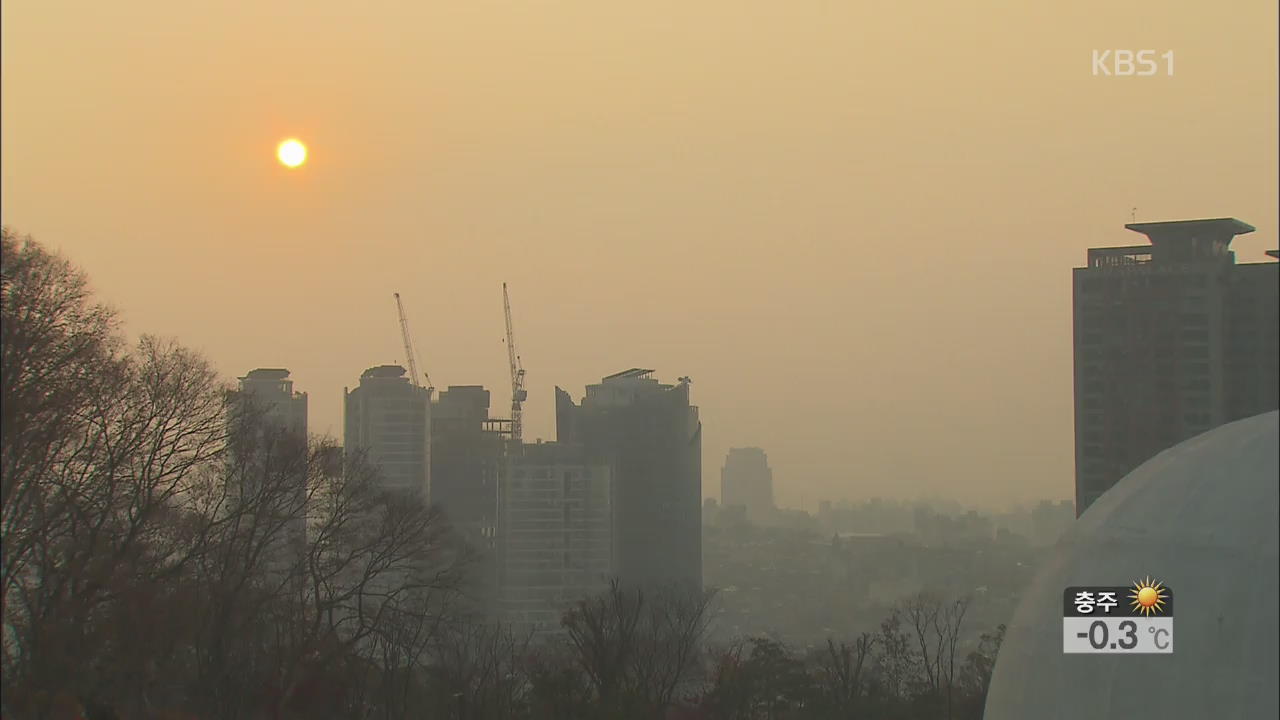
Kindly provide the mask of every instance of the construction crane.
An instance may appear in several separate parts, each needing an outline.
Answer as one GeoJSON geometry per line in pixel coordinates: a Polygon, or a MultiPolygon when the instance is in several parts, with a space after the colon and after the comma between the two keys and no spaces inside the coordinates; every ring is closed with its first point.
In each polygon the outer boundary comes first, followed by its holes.
{"type": "MultiPolygon", "coordinates": [[[[416,353],[412,341],[408,323],[399,293],[394,293],[407,363],[411,382],[414,387],[423,387],[420,383],[416,361],[416,353]]],[[[426,380],[428,389],[434,389],[428,374],[424,371],[423,376],[426,380]]]]}
{"type": "Polygon", "coordinates": [[[514,441],[520,442],[522,435],[522,403],[527,397],[524,382],[524,376],[525,372],[521,365],[521,361],[516,349],[509,296],[506,283],[503,283],[503,295],[506,331],[506,343],[508,351],[512,390],[511,425],[511,436],[514,441]]]}

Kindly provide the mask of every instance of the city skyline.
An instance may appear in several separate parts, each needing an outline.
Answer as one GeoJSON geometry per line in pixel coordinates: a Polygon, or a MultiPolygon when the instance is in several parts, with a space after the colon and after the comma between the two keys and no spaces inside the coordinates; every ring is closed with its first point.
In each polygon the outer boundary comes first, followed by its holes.
{"type": "Polygon", "coordinates": [[[372,365],[404,362],[392,293],[402,292],[422,364],[438,386],[476,384],[492,389],[496,408],[509,402],[500,285],[510,283],[528,389],[525,437],[554,437],[553,387],[581,387],[632,365],[689,377],[705,423],[703,476],[714,479],[729,447],[762,446],[776,469],[778,505],[815,507],[820,498],[944,495],[987,504],[1071,497],[1074,477],[1070,272],[1087,248],[1129,243],[1125,222],[1240,216],[1259,229],[1233,244],[1241,262],[1260,262],[1277,241],[1275,3],[1247,2],[1229,14],[1192,2],[1077,3],[1069,7],[826,7],[805,12],[759,4],[606,8],[583,2],[536,8],[445,4],[374,11],[354,19],[338,3],[193,10],[140,1],[67,13],[61,5],[17,1],[3,4],[3,222],[67,254],[122,313],[128,332],[172,336],[206,353],[228,380],[247,367],[287,367],[310,398],[312,429],[336,437],[343,431],[339,390],[372,365]],[[1177,51],[1175,76],[1097,78],[1089,68],[1094,49],[1131,47],[1177,51]],[[276,144],[294,135],[308,144],[308,162],[292,171],[277,164],[276,144]]]}
{"type": "MultiPolygon", "coordinates": [[[[816,512],[823,501],[848,501],[857,502],[871,499],[960,501],[964,507],[991,510],[1002,510],[1025,507],[1045,499],[1058,500],[1069,499],[1078,493],[1077,484],[1073,474],[1072,482],[1061,496],[1052,494],[1027,495],[996,499],[980,498],[976,500],[960,493],[923,489],[915,493],[896,494],[891,490],[887,492],[866,491],[861,493],[856,483],[843,491],[837,486],[831,486],[831,491],[825,494],[820,490],[816,493],[811,493],[788,486],[785,475],[774,490],[787,499],[779,502],[779,507],[799,509],[808,512],[816,512]]],[[[340,414],[336,423],[326,425],[324,430],[309,430],[311,434],[337,441],[344,441],[344,415],[340,414]]],[[[482,388],[489,393],[489,386],[476,383],[468,384],[450,382],[441,387],[433,387],[432,405],[440,398],[440,393],[452,388],[482,388]]],[[[720,483],[705,483],[703,489],[703,497],[721,500],[720,483]]],[[[552,427],[547,436],[526,437],[525,443],[556,442],[555,431],[552,427]]],[[[1254,257],[1250,262],[1257,264],[1268,264],[1267,258],[1275,258],[1274,250],[1263,250],[1261,259],[1254,257]]],[[[404,361],[402,357],[389,360],[382,367],[403,367],[404,361]]],[[[314,427],[307,403],[303,402],[306,418],[303,424],[307,427],[314,427]]],[[[713,458],[704,458],[704,468],[714,465],[717,472],[722,469],[713,458]]],[[[730,440],[726,452],[741,449],[730,440]]],[[[269,364],[263,364],[249,374],[262,372],[269,364]]],[[[495,419],[508,420],[501,412],[491,417],[495,419]]],[[[1167,222],[1186,222],[1186,219],[1162,221],[1167,222]]],[[[300,390],[305,398],[312,391],[300,390]]],[[[538,403],[525,403],[536,408],[538,403]]],[[[1235,244],[1243,244],[1238,237],[1235,244]]],[[[231,373],[228,384],[235,374],[231,373]]],[[[290,382],[297,378],[291,377],[290,382]]],[[[425,380],[419,379],[425,385],[425,380]]],[[[343,412],[339,406],[339,413],[343,412]]]]}

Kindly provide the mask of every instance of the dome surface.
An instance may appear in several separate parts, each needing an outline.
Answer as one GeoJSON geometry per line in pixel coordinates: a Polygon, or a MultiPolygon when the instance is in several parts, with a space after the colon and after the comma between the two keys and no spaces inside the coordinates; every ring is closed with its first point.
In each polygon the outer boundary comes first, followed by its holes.
{"type": "Polygon", "coordinates": [[[1101,496],[1072,526],[1033,580],[1011,622],[994,670],[983,720],[1237,719],[1276,718],[1280,710],[1280,688],[1277,684],[1280,604],[1278,573],[1280,413],[1272,412],[1222,426],[1179,444],[1144,463],[1101,496]],[[1173,654],[1063,654],[1063,592],[1073,586],[1129,586],[1149,576],[1173,591],[1173,654]]]}

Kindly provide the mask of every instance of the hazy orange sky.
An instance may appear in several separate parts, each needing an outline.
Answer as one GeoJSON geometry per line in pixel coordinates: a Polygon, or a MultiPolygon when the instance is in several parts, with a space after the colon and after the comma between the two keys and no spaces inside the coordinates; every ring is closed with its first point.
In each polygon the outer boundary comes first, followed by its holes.
{"type": "Polygon", "coordinates": [[[665,381],[689,374],[704,423],[704,494],[716,497],[726,448],[759,444],[769,453],[780,504],[814,509],[819,498],[944,494],[975,505],[1071,496],[1073,481],[1070,273],[1089,247],[1143,242],[1123,227],[1135,206],[1139,221],[1235,216],[1259,228],[1235,243],[1240,261],[1258,261],[1278,243],[1276,2],[1039,2],[729,1],[620,3],[592,1],[113,3],[7,0],[3,3],[3,222],[69,255],[123,314],[129,331],[171,335],[205,352],[230,379],[254,367],[286,366],[310,400],[312,430],[341,432],[341,391],[371,365],[403,361],[392,292],[403,293],[421,360],[436,384],[487,384],[500,415],[509,402],[500,283],[509,282],[529,390],[526,436],[554,436],[553,385],[581,396],[584,385],[631,366],[654,368],[665,381]],[[1094,77],[1090,54],[1101,48],[1174,50],[1174,77],[1094,77]],[[274,146],[290,135],[309,143],[309,163],[293,172],[275,162],[274,146]]]}

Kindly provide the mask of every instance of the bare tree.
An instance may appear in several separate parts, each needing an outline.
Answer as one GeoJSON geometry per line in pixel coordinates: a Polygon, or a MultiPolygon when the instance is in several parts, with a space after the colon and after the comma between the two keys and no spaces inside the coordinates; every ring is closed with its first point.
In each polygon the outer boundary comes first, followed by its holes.
{"type": "Polygon", "coordinates": [[[531,636],[527,634],[516,634],[507,625],[482,621],[455,622],[442,629],[432,653],[431,676],[435,679],[436,705],[442,716],[468,720],[517,717],[525,708],[530,685],[525,674],[531,636]]]}
{"type": "Polygon", "coordinates": [[[902,603],[902,611],[912,629],[926,693],[945,705],[947,717],[951,717],[953,705],[957,669],[956,658],[958,641],[969,602],[967,597],[945,602],[932,593],[921,592],[902,603]]]}
{"type": "Polygon", "coordinates": [[[936,596],[926,592],[921,592],[901,603],[902,612],[910,628],[919,660],[918,666],[923,674],[923,681],[928,691],[935,693],[940,689],[940,654],[930,634],[935,630],[942,604],[936,596]]]}
{"type": "MultiPolygon", "coordinates": [[[[438,512],[427,505],[424,498],[383,490],[379,471],[360,452],[353,452],[346,458],[340,472],[319,471],[313,479],[308,505],[308,539],[297,633],[312,663],[323,664],[349,660],[362,668],[356,690],[366,694],[375,680],[380,686],[378,704],[403,704],[412,692],[411,684],[420,681],[426,651],[455,608],[465,557],[452,549],[451,537],[438,512]]],[[[286,697],[300,676],[297,662],[283,673],[286,697]]]]}
{"type": "Polygon", "coordinates": [[[1004,638],[1006,626],[1001,624],[993,631],[981,635],[977,648],[970,652],[960,673],[959,687],[962,699],[960,717],[975,720],[981,720],[987,692],[996,658],[1004,638]]]}
{"type": "Polygon", "coordinates": [[[935,620],[935,635],[938,639],[939,674],[945,690],[947,714],[948,720],[953,717],[955,694],[957,683],[957,651],[958,641],[970,601],[968,597],[963,597],[954,600],[943,607],[935,620]]]}
{"type": "Polygon", "coordinates": [[[876,658],[882,687],[888,698],[901,699],[908,697],[911,690],[910,686],[918,675],[918,660],[911,650],[911,638],[903,631],[902,612],[899,608],[893,608],[888,616],[881,623],[877,645],[879,649],[876,658]]]}
{"type": "Polygon", "coordinates": [[[67,496],[76,497],[78,459],[98,448],[88,442],[90,417],[107,383],[121,375],[115,314],[105,306],[93,303],[85,276],[64,259],[48,252],[28,237],[20,238],[7,227],[3,229],[0,263],[0,499],[0,610],[4,617],[3,673],[7,687],[29,670],[37,639],[30,634],[33,586],[39,581],[39,556],[47,537],[65,535],[73,514],[67,496]]]}
{"type": "Polygon", "coordinates": [[[601,707],[611,709],[620,707],[627,684],[630,666],[637,651],[645,598],[644,592],[639,589],[625,589],[616,578],[603,593],[581,600],[564,615],[562,622],[577,663],[588,678],[601,707]]]}
{"type": "Polygon", "coordinates": [[[765,637],[756,637],[746,643],[736,642],[718,657],[710,691],[704,699],[703,709],[717,720],[772,720],[785,717],[795,717],[797,713],[812,713],[822,709],[812,703],[816,689],[803,660],[795,656],[779,641],[765,637]],[[748,643],[751,651],[744,651],[748,643]]]}
{"type": "MultiPolygon", "coordinates": [[[[177,346],[145,337],[132,355],[113,358],[86,391],[73,419],[55,442],[59,449],[36,467],[20,467],[6,507],[5,623],[14,653],[7,653],[6,683],[14,678],[32,688],[56,689],[71,684],[77,692],[99,692],[88,674],[67,675],[67,669],[109,650],[100,617],[123,596],[161,583],[180,572],[187,556],[168,547],[173,535],[168,521],[176,501],[198,469],[219,454],[222,436],[215,375],[204,360],[177,346]]],[[[26,380],[12,375],[15,386],[26,380]]]]}
{"type": "Polygon", "coordinates": [[[751,654],[744,639],[732,641],[728,646],[711,652],[713,665],[710,686],[702,704],[711,717],[721,720],[736,720],[750,718],[753,713],[760,689],[752,675],[749,663],[751,654]]]}
{"type": "Polygon", "coordinates": [[[581,601],[565,615],[562,623],[578,664],[589,679],[602,712],[620,716],[648,717],[662,714],[672,703],[678,690],[693,678],[710,619],[708,608],[714,596],[713,592],[677,586],[660,587],[650,590],[625,587],[615,579],[603,593],[581,601]]]}
{"type": "Polygon", "coordinates": [[[877,641],[877,636],[865,631],[857,637],[852,645],[843,641],[838,644],[832,639],[828,639],[824,654],[820,656],[817,669],[818,684],[832,712],[840,716],[847,716],[853,712],[864,692],[866,664],[877,641]]]}
{"type": "Polygon", "coordinates": [[[174,343],[148,338],[126,351],[110,310],[93,302],[85,278],[64,260],[5,230],[3,241],[3,403],[0,427],[0,467],[3,471],[0,588],[4,621],[3,682],[5,700],[43,717],[67,694],[100,699],[129,714],[161,715],[173,706],[226,718],[316,714],[364,717],[371,707],[407,712],[408,683],[455,592],[461,565],[436,514],[421,499],[385,492],[377,469],[355,451],[335,468],[333,445],[283,433],[242,404],[227,404],[227,389],[204,359],[174,343]],[[387,686],[363,703],[353,702],[353,667],[401,675],[396,706],[387,686]]]}
{"type": "Polygon", "coordinates": [[[636,690],[641,697],[646,698],[655,709],[662,710],[671,706],[677,690],[693,679],[692,671],[696,668],[711,618],[708,609],[715,595],[714,591],[702,591],[679,586],[667,586],[658,589],[650,598],[643,616],[643,632],[633,662],[636,690]]]}
{"type": "Polygon", "coordinates": [[[530,717],[549,720],[574,720],[591,716],[592,692],[590,682],[576,660],[575,650],[562,643],[543,642],[531,648],[524,664],[524,674],[528,680],[527,709],[530,717]]]}

